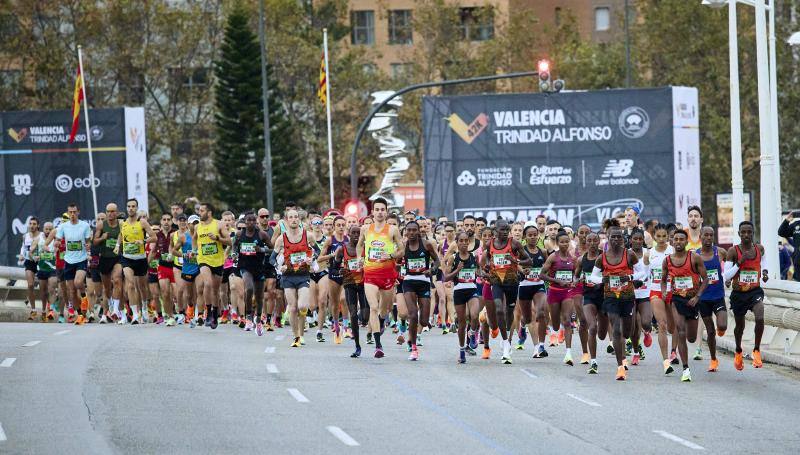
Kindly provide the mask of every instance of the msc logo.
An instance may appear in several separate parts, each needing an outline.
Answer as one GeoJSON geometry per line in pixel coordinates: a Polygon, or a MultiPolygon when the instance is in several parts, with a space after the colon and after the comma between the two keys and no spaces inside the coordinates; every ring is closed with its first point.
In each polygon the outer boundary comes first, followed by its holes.
{"type": "Polygon", "coordinates": [[[629,159],[623,159],[621,160],[610,160],[606,166],[604,171],[601,177],[604,178],[616,177],[617,178],[621,177],[625,177],[631,174],[632,168],[634,164],[634,161],[629,159]]]}
{"type": "Polygon", "coordinates": [[[28,134],[28,132],[27,128],[23,128],[18,131],[14,130],[13,128],[9,128],[7,132],[8,132],[8,134],[15,142],[20,143],[28,134]]]}
{"type": "Polygon", "coordinates": [[[449,117],[445,118],[448,122],[451,129],[463,140],[468,144],[471,144],[486,128],[488,126],[489,120],[488,116],[484,113],[479,114],[468,126],[457,114],[453,113],[449,117]]]}
{"type": "Polygon", "coordinates": [[[20,195],[30,195],[31,191],[31,187],[33,186],[31,176],[28,174],[15,174],[12,178],[12,186],[14,189],[14,194],[19,196],[20,195]]]}
{"type": "Polygon", "coordinates": [[[627,137],[633,139],[640,138],[646,134],[649,129],[649,125],[650,121],[647,112],[643,109],[634,105],[622,111],[619,118],[619,127],[622,134],[627,137]]]}
{"type": "Polygon", "coordinates": [[[458,186],[472,186],[477,182],[477,178],[468,170],[464,170],[456,179],[458,186]]]}

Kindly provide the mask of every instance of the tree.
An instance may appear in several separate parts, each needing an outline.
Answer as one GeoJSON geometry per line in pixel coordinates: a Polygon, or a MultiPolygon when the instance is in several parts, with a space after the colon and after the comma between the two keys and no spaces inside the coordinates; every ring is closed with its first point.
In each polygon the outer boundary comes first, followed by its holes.
{"type": "Polygon", "coordinates": [[[216,78],[215,101],[216,146],[214,152],[214,163],[219,176],[214,189],[216,198],[231,209],[240,210],[262,205],[265,183],[263,140],[260,54],[258,40],[250,28],[247,12],[239,4],[228,15],[224,38],[220,50],[220,59],[213,65],[216,78]]]}

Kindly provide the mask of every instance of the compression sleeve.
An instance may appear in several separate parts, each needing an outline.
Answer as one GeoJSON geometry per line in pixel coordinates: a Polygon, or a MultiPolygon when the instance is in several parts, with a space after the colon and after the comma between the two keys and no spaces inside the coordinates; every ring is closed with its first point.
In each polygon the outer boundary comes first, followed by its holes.
{"type": "Polygon", "coordinates": [[[726,261],[723,267],[724,271],[723,272],[723,278],[726,282],[730,280],[735,276],[739,269],[739,266],[731,261],[726,261]]]}
{"type": "Polygon", "coordinates": [[[596,265],[593,269],[589,279],[592,283],[598,284],[602,284],[602,272],[596,265]]]}

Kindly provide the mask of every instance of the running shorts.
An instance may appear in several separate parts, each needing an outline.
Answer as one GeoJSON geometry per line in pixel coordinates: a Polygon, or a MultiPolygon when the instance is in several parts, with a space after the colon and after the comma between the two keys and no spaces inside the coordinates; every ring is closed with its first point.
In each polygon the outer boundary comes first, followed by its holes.
{"type": "Polygon", "coordinates": [[[141,277],[147,275],[148,271],[148,263],[146,259],[129,259],[124,257],[120,257],[120,263],[123,268],[130,268],[134,271],[134,276],[141,277]]]}
{"type": "Polygon", "coordinates": [[[89,274],[93,283],[100,283],[102,280],[101,275],[97,267],[90,267],[88,270],[89,274]]]}
{"type": "Polygon", "coordinates": [[[213,275],[221,277],[223,276],[223,266],[216,266],[216,267],[206,264],[199,264],[199,269],[205,268],[209,269],[213,275]]]}
{"type": "Polygon", "coordinates": [[[744,316],[748,311],[752,311],[753,307],[758,303],[763,301],[764,293],[760,286],[745,292],[737,291],[732,291],[730,295],[730,303],[731,309],[736,316],[744,316]]]}
{"type": "Polygon", "coordinates": [[[547,303],[552,305],[555,304],[560,303],[572,297],[571,289],[567,288],[556,288],[551,285],[547,292],[547,303]]]}
{"type": "Polygon", "coordinates": [[[464,305],[468,303],[472,298],[478,298],[479,294],[477,288],[466,288],[464,289],[458,289],[453,291],[453,299],[454,305],[464,305]]]}
{"type": "Polygon", "coordinates": [[[182,280],[189,283],[193,283],[198,275],[199,274],[195,274],[181,273],[181,275],[180,275],[182,280]]]}
{"type": "Polygon", "coordinates": [[[64,281],[70,280],[74,280],[76,275],[76,271],[86,271],[87,265],[87,261],[85,260],[74,264],[66,263],[62,274],[64,281]]]}
{"type": "Polygon", "coordinates": [[[515,307],[518,295],[518,284],[503,285],[497,284],[493,284],[491,287],[491,291],[492,299],[496,300],[501,299],[505,296],[506,302],[506,306],[511,308],[515,307]]]}
{"type": "Polygon", "coordinates": [[[544,284],[537,284],[535,285],[531,285],[519,286],[518,295],[519,300],[529,301],[534,299],[532,298],[538,293],[545,293],[544,284]]]}
{"type": "Polygon", "coordinates": [[[661,291],[652,290],[651,289],[649,298],[652,300],[654,298],[658,298],[662,300],[667,304],[670,304],[672,300],[672,292],[668,292],[666,299],[662,295],[661,291]]]}
{"type": "Polygon", "coordinates": [[[244,277],[243,273],[249,273],[252,277],[255,282],[262,282],[266,279],[263,273],[263,268],[257,268],[254,270],[249,269],[245,267],[240,267],[239,270],[241,276],[244,277]]]}
{"type": "Polygon", "coordinates": [[[294,289],[309,288],[310,276],[306,274],[301,275],[283,275],[280,280],[280,285],[282,289],[294,289]]]}
{"type": "Polygon", "coordinates": [[[715,314],[721,311],[726,311],[726,306],[724,298],[719,299],[711,300],[701,300],[698,305],[699,312],[703,318],[710,317],[715,314]]]}
{"type": "Polygon", "coordinates": [[[584,292],[583,296],[583,300],[582,304],[587,305],[591,304],[595,306],[599,312],[604,312],[603,308],[604,296],[602,290],[598,290],[597,292],[584,292]]]}
{"type": "Polygon", "coordinates": [[[156,273],[148,273],[147,275],[148,283],[151,284],[158,284],[158,274],[156,273]]]}
{"type": "Polygon", "coordinates": [[[489,301],[493,299],[492,292],[492,286],[488,283],[483,283],[482,288],[481,297],[485,300],[489,301]]]}
{"type": "Polygon", "coordinates": [[[323,278],[328,275],[327,271],[324,270],[319,272],[310,274],[310,278],[316,283],[320,283],[318,282],[323,278]]]}
{"type": "Polygon", "coordinates": [[[582,296],[583,292],[583,284],[578,282],[575,286],[569,289],[568,296],[570,298],[580,296],[582,296]]]}
{"type": "Polygon", "coordinates": [[[605,297],[602,305],[603,309],[606,313],[619,315],[621,317],[628,317],[633,315],[634,303],[634,299],[621,299],[614,297],[605,297]]]}
{"type": "Polygon", "coordinates": [[[25,260],[24,263],[24,268],[26,271],[30,271],[36,274],[37,270],[37,264],[35,261],[29,260],[25,260]]]}
{"type": "Polygon", "coordinates": [[[231,266],[233,267],[223,268],[222,283],[224,284],[229,282],[230,278],[231,275],[235,276],[240,277],[239,269],[236,267],[231,266]]]}
{"type": "Polygon", "coordinates": [[[170,283],[175,283],[175,279],[173,267],[167,266],[159,265],[157,275],[159,280],[163,280],[166,279],[170,281],[170,283]]]}
{"type": "Polygon", "coordinates": [[[421,280],[411,279],[405,279],[402,284],[402,288],[404,293],[415,293],[418,298],[431,298],[431,293],[430,282],[421,280]]]}
{"type": "Polygon", "coordinates": [[[376,271],[370,272],[364,271],[364,284],[374,285],[381,290],[387,291],[392,289],[395,285],[397,274],[394,268],[392,268],[385,271],[376,271]]]}
{"type": "Polygon", "coordinates": [[[688,303],[690,299],[675,294],[672,298],[672,303],[676,311],[681,315],[687,319],[694,320],[700,319],[699,309],[700,303],[693,307],[689,307],[688,303]]]}
{"type": "Polygon", "coordinates": [[[102,255],[99,259],[98,268],[99,272],[103,275],[107,275],[111,274],[113,269],[116,264],[120,262],[120,256],[108,257],[102,257],[102,255]]]}
{"type": "Polygon", "coordinates": [[[55,271],[46,271],[38,270],[36,274],[36,278],[40,280],[48,280],[50,277],[55,276],[55,271]]]}

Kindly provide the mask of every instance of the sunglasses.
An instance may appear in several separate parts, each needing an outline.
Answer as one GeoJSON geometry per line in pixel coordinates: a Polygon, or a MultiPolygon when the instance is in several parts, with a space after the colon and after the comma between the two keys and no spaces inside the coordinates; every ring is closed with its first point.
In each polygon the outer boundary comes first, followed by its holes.
{"type": "Polygon", "coordinates": [[[319,226],[322,225],[322,221],[320,220],[314,220],[310,223],[315,226],[319,226]]]}
{"type": "Polygon", "coordinates": [[[270,216],[268,215],[259,215],[259,218],[267,218],[270,216]]]}

